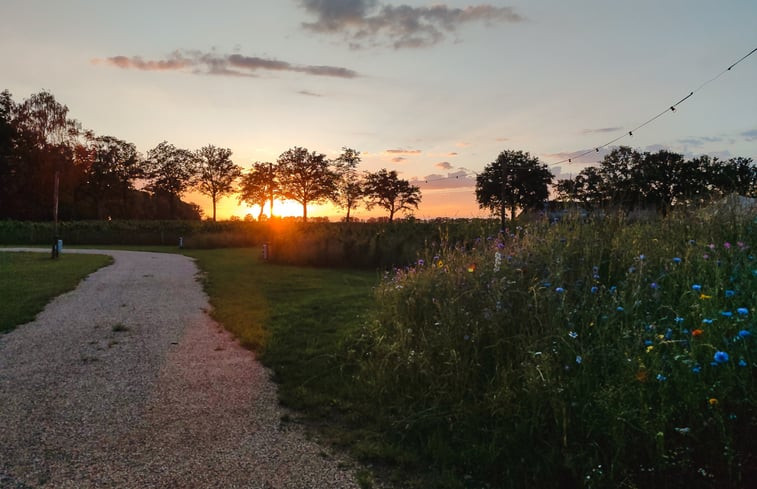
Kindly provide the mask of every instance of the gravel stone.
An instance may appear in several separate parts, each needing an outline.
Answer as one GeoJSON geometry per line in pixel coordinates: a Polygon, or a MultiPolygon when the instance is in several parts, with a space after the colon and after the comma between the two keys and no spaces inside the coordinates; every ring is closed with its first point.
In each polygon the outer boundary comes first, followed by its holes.
{"type": "Polygon", "coordinates": [[[114,256],[115,263],[90,275],[73,291],[55,298],[34,321],[0,337],[0,488],[250,488],[261,489],[356,488],[355,464],[306,436],[301,426],[281,422],[286,413],[278,404],[276,387],[266,369],[207,314],[211,307],[199,283],[197,267],[191,259],[181,255],[121,251],[65,250],[65,253],[99,253],[114,256]]]}

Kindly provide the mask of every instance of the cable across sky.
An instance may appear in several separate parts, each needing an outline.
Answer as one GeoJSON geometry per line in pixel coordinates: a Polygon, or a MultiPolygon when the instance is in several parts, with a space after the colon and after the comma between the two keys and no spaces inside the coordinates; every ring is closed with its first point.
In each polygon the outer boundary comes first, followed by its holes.
{"type": "MultiPolygon", "coordinates": [[[[553,167],[565,163],[573,163],[574,160],[593,153],[597,153],[602,149],[611,145],[627,137],[632,137],[639,130],[650,124],[669,112],[675,112],[680,105],[692,97],[708,85],[714,82],[757,51],[756,47],[749,52],[731,64],[716,75],[703,83],[679,100],[644,122],[628,130],[623,129],[623,133],[613,139],[586,151],[580,152],[562,160],[547,165],[553,167]]],[[[431,183],[445,180],[458,179],[462,176],[468,175],[455,175],[433,179],[417,179],[426,183],[431,183]]],[[[461,167],[461,170],[477,175],[477,173],[461,167]]]]}

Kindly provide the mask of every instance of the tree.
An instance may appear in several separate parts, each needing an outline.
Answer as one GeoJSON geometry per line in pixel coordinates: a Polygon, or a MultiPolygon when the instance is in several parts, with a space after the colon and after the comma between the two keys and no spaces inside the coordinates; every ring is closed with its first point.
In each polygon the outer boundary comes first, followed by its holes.
{"type": "Polygon", "coordinates": [[[196,182],[196,188],[203,194],[211,197],[213,209],[213,221],[216,222],[216,204],[219,199],[234,192],[234,184],[241,175],[241,168],[230,160],[232,152],[229,148],[218,148],[212,145],[208,145],[197,151],[195,155],[198,164],[196,182]]]}
{"type": "Polygon", "coordinates": [[[282,196],[300,203],[303,207],[303,221],[307,221],[307,205],[311,203],[318,203],[333,198],[336,190],[336,175],[329,167],[329,163],[324,154],[319,154],[315,152],[309,153],[307,149],[299,147],[294,147],[281,155],[277,161],[277,172],[279,179],[282,196]]]}
{"type": "Polygon", "coordinates": [[[389,222],[393,221],[394,215],[398,212],[411,210],[413,208],[417,209],[422,197],[420,188],[412,185],[406,180],[398,178],[397,172],[393,170],[389,171],[382,169],[374,173],[367,173],[365,177],[364,190],[364,194],[367,200],[367,205],[368,209],[378,206],[389,211],[389,222]]]}
{"type": "MultiPolygon", "coordinates": [[[[84,186],[94,201],[96,210],[97,218],[105,218],[103,204],[109,200],[118,200],[120,204],[120,217],[129,217],[128,202],[130,192],[134,190],[134,181],[145,176],[144,162],[133,144],[111,136],[101,136],[91,139],[90,147],[83,151],[83,158],[84,186]]],[[[112,213],[114,209],[109,209],[108,214],[112,213]]]]}
{"type": "Polygon", "coordinates": [[[341,208],[346,208],[346,216],[345,221],[349,223],[351,210],[357,208],[358,204],[363,196],[363,183],[357,171],[357,167],[361,160],[360,156],[360,152],[350,148],[342,147],[342,153],[334,162],[337,176],[336,191],[334,202],[341,208]]]}
{"type": "Polygon", "coordinates": [[[529,153],[520,151],[502,151],[496,160],[485,167],[483,172],[476,177],[476,197],[480,207],[490,209],[492,213],[499,212],[503,229],[506,222],[506,211],[509,210],[511,219],[515,217],[517,209],[534,209],[543,206],[549,195],[548,187],[554,177],[547,165],[542,163],[535,157],[531,157],[529,153]]]}
{"type": "Polygon", "coordinates": [[[580,205],[587,210],[593,210],[602,206],[604,202],[604,195],[601,190],[602,180],[596,167],[588,167],[583,170],[573,179],[567,179],[559,180],[556,187],[558,194],[560,198],[580,205]]]}
{"type": "Polygon", "coordinates": [[[165,196],[169,201],[171,219],[176,217],[176,202],[180,200],[181,195],[189,189],[193,182],[197,172],[196,160],[194,154],[187,150],[178,148],[164,140],[148,152],[146,160],[147,175],[149,180],[147,189],[156,194],[165,196]]]}
{"type": "Polygon", "coordinates": [[[272,163],[266,163],[256,162],[247,174],[242,175],[238,191],[239,193],[239,203],[245,202],[249,205],[258,205],[260,209],[258,220],[262,219],[265,203],[270,200],[270,216],[273,217],[273,206],[274,198],[279,196],[279,190],[276,172],[272,163]]]}

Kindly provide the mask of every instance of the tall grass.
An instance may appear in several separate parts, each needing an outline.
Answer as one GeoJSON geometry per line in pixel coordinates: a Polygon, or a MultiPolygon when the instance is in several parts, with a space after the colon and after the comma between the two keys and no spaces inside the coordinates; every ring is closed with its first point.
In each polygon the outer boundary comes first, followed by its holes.
{"type": "Polygon", "coordinates": [[[369,391],[392,441],[419,451],[432,466],[454,472],[449,481],[481,480],[499,487],[755,487],[757,474],[754,444],[757,434],[757,353],[754,320],[757,291],[757,268],[752,247],[757,245],[757,226],[751,219],[682,214],[654,222],[630,223],[617,216],[588,223],[571,219],[557,224],[537,223],[463,243],[448,242],[430,250],[413,266],[388,272],[377,294],[378,312],[356,341],[356,354],[362,367],[355,379],[369,391]]]}

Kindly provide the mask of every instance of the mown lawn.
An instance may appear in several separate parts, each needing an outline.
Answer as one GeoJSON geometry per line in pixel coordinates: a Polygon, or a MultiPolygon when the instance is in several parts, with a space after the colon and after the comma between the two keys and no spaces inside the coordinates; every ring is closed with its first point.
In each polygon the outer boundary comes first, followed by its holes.
{"type": "Polygon", "coordinates": [[[85,255],[63,254],[56,260],[51,259],[49,253],[25,253],[0,251],[0,332],[7,332],[19,325],[33,320],[46,304],[56,296],[75,288],[83,278],[100,268],[111,263],[113,258],[103,255],[85,255]]]}

